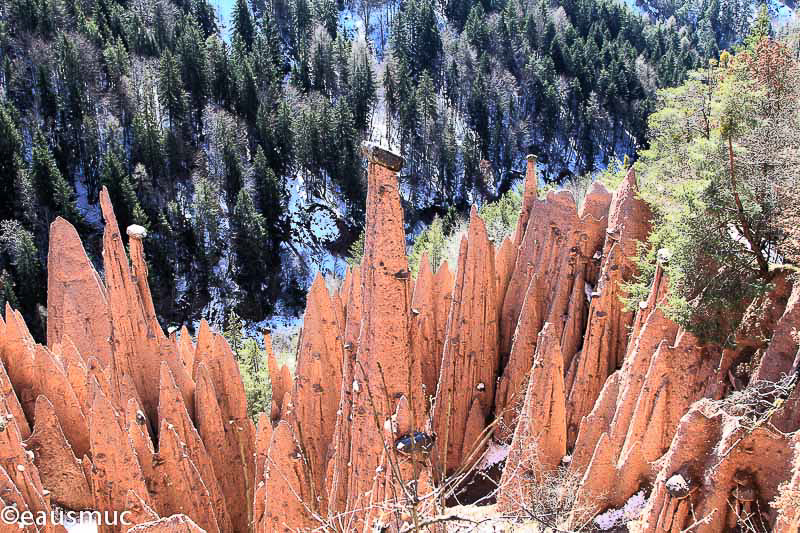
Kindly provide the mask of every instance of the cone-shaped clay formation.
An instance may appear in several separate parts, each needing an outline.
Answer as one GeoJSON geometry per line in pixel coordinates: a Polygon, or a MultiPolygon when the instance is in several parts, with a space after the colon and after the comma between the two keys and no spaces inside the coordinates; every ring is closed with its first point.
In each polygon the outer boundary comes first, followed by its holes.
{"type": "Polygon", "coordinates": [[[255,475],[254,482],[255,488],[254,495],[253,510],[252,531],[257,532],[265,531],[266,524],[264,521],[264,516],[266,500],[266,481],[265,472],[267,457],[272,436],[272,427],[269,418],[265,413],[261,413],[258,420],[256,436],[255,475]]]}
{"type": "Polygon", "coordinates": [[[544,314],[545,302],[542,293],[542,285],[539,281],[538,275],[534,275],[529,284],[514,337],[510,356],[503,373],[498,382],[495,406],[496,416],[503,419],[495,431],[495,439],[502,441],[510,439],[513,434],[519,410],[525,398],[525,391],[531,367],[532,367],[540,330],[544,322],[544,314]]]}
{"type": "Polygon", "coordinates": [[[342,364],[342,380],[340,400],[336,418],[336,427],[334,432],[332,456],[328,462],[326,477],[326,492],[328,496],[328,509],[330,516],[344,512],[347,506],[348,477],[351,448],[351,425],[354,394],[358,394],[353,389],[355,365],[362,318],[362,294],[361,269],[355,266],[347,272],[342,288],[347,290],[343,300],[347,302],[345,308],[344,347],[344,356],[342,364]]]}
{"type": "MultiPolygon", "coordinates": [[[[8,479],[5,483],[0,478],[0,489],[11,484],[15,486],[17,491],[30,511],[41,511],[48,510],[49,506],[39,474],[33,460],[33,454],[29,454],[24,448],[20,433],[14,417],[5,408],[5,404],[0,401],[0,423],[3,429],[0,433],[0,475],[4,470],[8,479]]],[[[1,497],[8,503],[4,493],[0,493],[1,497]]]]}
{"type": "Polygon", "coordinates": [[[515,247],[514,242],[511,237],[506,237],[500,246],[496,248],[495,255],[495,262],[497,282],[498,322],[502,311],[502,306],[515,264],[517,248],[515,247]]]}
{"type": "Polygon", "coordinates": [[[172,425],[163,420],[159,430],[159,449],[155,459],[157,466],[157,485],[155,489],[155,498],[159,515],[164,516],[180,513],[190,516],[208,533],[218,533],[222,531],[218,524],[215,512],[216,507],[201,476],[191,458],[189,452],[172,425]]]}
{"type": "Polygon", "coordinates": [[[424,408],[420,361],[412,356],[409,349],[411,282],[406,253],[403,214],[395,171],[385,165],[387,160],[399,157],[372,148],[369,160],[365,243],[362,267],[363,300],[361,330],[356,359],[353,368],[352,399],[353,404],[350,438],[352,445],[349,462],[340,466],[348,469],[348,510],[355,511],[357,517],[363,516],[364,502],[371,488],[383,449],[382,432],[375,420],[384,421],[393,414],[396,401],[404,395],[411,400],[417,419],[415,424],[421,427],[424,408]]]}
{"type": "Polygon", "coordinates": [[[411,334],[412,352],[420,361],[423,382],[425,386],[426,409],[429,403],[428,399],[435,395],[438,381],[444,344],[444,337],[452,287],[452,277],[449,272],[446,262],[441,266],[435,277],[426,253],[420,260],[419,271],[415,285],[412,301],[412,319],[411,334]]]}
{"type": "Polygon", "coordinates": [[[666,285],[666,278],[658,268],[647,306],[639,310],[626,357],[622,368],[617,374],[617,378],[611,377],[606,383],[594,407],[581,424],[573,456],[572,468],[579,472],[583,471],[588,465],[601,435],[606,432],[613,438],[615,450],[620,450],[625,437],[653,355],[661,343],[673,344],[679,327],[665,316],[660,306],[656,305],[655,298],[662,294],[661,302],[666,303],[662,291],[662,285],[666,285]]]}
{"type": "Polygon", "coordinates": [[[24,439],[30,435],[31,431],[20,404],[9,378],[6,372],[4,364],[0,360],[0,404],[4,404],[5,412],[14,418],[20,432],[21,437],[24,439]]]}
{"type": "Polygon", "coordinates": [[[296,376],[292,393],[294,409],[291,417],[285,418],[293,427],[294,433],[300,441],[305,460],[310,470],[312,501],[306,503],[313,509],[326,507],[325,480],[329,449],[334,433],[342,383],[343,344],[338,324],[335,319],[334,306],[322,275],[317,275],[308,295],[303,329],[299,343],[296,376]]]}
{"type": "Polygon", "coordinates": [[[320,526],[312,520],[304,502],[310,499],[307,489],[309,482],[300,449],[291,432],[289,424],[283,421],[278,424],[273,433],[266,464],[266,493],[265,532],[291,532],[320,526]]]}
{"type": "Polygon", "coordinates": [[[290,390],[291,384],[291,375],[287,365],[285,364],[279,366],[272,347],[272,343],[269,335],[265,335],[265,346],[267,353],[267,364],[271,383],[272,397],[272,411],[270,415],[272,420],[276,420],[280,419],[282,398],[286,392],[290,390]]]}
{"type": "MultiPolygon", "coordinates": [[[[211,459],[199,434],[190,420],[180,393],[175,383],[168,365],[164,361],[161,367],[159,405],[159,426],[168,428],[175,431],[183,444],[192,462],[197,469],[210,496],[213,504],[217,522],[224,531],[229,531],[232,527],[231,520],[225,500],[216,478],[211,459]]],[[[246,513],[247,506],[244,506],[245,516],[241,519],[245,522],[239,528],[246,527],[247,518],[246,513]]],[[[161,441],[163,436],[159,435],[161,441]]]]}
{"type": "Polygon", "coordinates": [[[514,234],[514,249],[516,250],[521,244],[527,228],[531,215],[534,210],[538,196],[538,179],[536,166],[538,157],[530,153],[527,157],[526,173],[524,181],[523,203],[517,223],[516,230],[514,234]]]}
{"type": "Polygon", "coordinates": [[[135,451],[148,489],[155,487],[158,481],[155,469],[155,465],[154,456],[155,452],[152,440],[149,433],[149,424],[143,411],[134,399],[130,399],[126,411],[126,429],[130,440],[132,449],[135,451]]]}
{"type": "Polygon", "coordinates": [[[605,381],[611,373],[621,366],[628,342],[630,328],[634,315],[632,311],[626,311],[622,300],[627,296],[623,289],[623,284],[631,281],[636,272],[633,258],[637,252],[637,243],[644,240],[649,232],[651,213],[646,203],[638,197],[635,174],[632,168],[614,195],[609,214],[609,221],[602,259],[601,274],[593,290],[587,291],[587,296],[590,300],[589,316],[580,357],[575,358],[567,380],[568,400],[568,446],[574,445],[581,420],[590,412],[605,381]]]}
{"type": "MultiPolygon", "coordinates": [[[[31,510],[22,494],[3,466],[0,466],[0,503],[4,508],[9,506],[14,507],[21,512],[25,512],[31,510]]],[[[38,533],[35,525],[30,525],[20,529],[18,525],[6,524],[4,522],[2,531],[10,533],[14,532],[31,533],[38,533]]]]}
{"type": "Polygon", "coordinates": [[[700,398],[713,375],[711,366],[717,363],[687,334],[681,335],[675,347],[669,347],[668,334],[673,328],[657,308],[641,333],[634,350],[620,372],[621,380],[613,418],[606,430],[608,439],[594,446],[584,447],[591,442],[591,433],[603,429],[597,426],[590,427],[591,417],[585,419],[576,447],[575,469],[583,464],[585,453],[593,449],[594,454],[584,475],[584,482],[579,492],[587,506],[596,505],[598,510],[603,506],[603,499],[598,497],[599,487],[603,486],[605,504],[620,508],[638,489],[643,480],[652,480],[655,474],[650,465],[666,451],[673,437],[679,419],[692,402],[700,398]],[[658,347],[652,345],[656,332],[662,340],[658,347]]]}
{"type": "Polygon", "coordinates": [[[80,461],[76,457],[65,437],[53,406],[45,396],[39,396],[36,405],[36,420],[33,433],[25,443],[28,450],[34,453],[34,460],[43,484],[50,492],[51,501],[70,509],[91,509],[94,503],[93,498],[80,461]]]}
{"type": "Polygon", "coordinates": [[[92,386],[91,393],[93,398],[89,421],[89,432],[93,467],[91,484],[94,490],[95,509],[105,511],[120,511],[125,509],[128,491],[133,490],[143,498],[148,494],[139,460],[126,434],[122,429],[112,405],[95,382],[92,386]]]}
{"type": "Polygon", "coordinates": [[[571,359],[574,345],[579,344],[579,331],[584,319],[583,303],[575,296],[584,296],[584,282],[591,281],[590,265],[593,257],[603,244],[607,220],[605,216],[597,217],[606,213],[611,201],[611,194],[599,184],[595,184],[584,200],[584,207],[579,215],[574,197],[569,191],[550,192],[545,200],[534,199],[532,208],[535,213],[528,222],[521,239],[513,273],[509,282],[500,317],[500,353],[506,358],[510,352],[513,336],[531,277],[536,273],[542,282],[542,294],[547,303],[548,321],[552,322],[560,336],[567,335],[561,341],[565,359],[571,359]]]}
{"type": "Polygon", "coordinates": [[[37,344],[35,355],[35,362],[37,385],[37,392],[45,396],[51,401],[66,436],[76,455],[80,457],[88,453],[90,449],[88,423],[84,415],[83,410],[71,386],[63,369],[46,347],[37,344]]]}
{"type": "Polygon", "coordinates": [[[666,531],[679,532],[691,527],[693,531],[708,533],[723,531],[775,531],[776,514],[768,506],[779,494],[779,482],[791,475],[792,456],[788,438],[764,428],[746,429],[741,426],[742,418],[727,414],[725,405],[705,399],[696,403],[683,418],[668,452],[659,462],[660,471],[653,485],[654,489],[642,514],[641,526],[643,531],[666,531]]]}
{"type": "Polygon", "coordinates": [[[66,378],[79,404],[84,416],[88,416],[90,408],[88,370],[86,363],[73,343],[70,337],[65,335],[62,340],[62,356],[61,361],[66,378]]]}
{"type": "Polygon", "coordinates": [[[188,329],[184,326],[182,326],[178,340],[178,352],[181,362],[190,374],[193,372],[195,347],[189,335],[188,329]]]}
{"type": "Polygon", "coordinates": [[[52,348],[56,343],[62,343],[64,336],[69,336],[75,344],[79,353],[96,357],[105,365],[109,364],[111,357],[111,325],[107,297],[105,287],[85,252],[77,232],[71,224],[59,217],[50,225],[48,261],[48,279],[47,296],[48,300],[47,335],[48,346],[52,348]]]}
{"type": "Polygon", "coordinates": [[[563,359],[555,329],[548,323],[542,329],[536,349],[536,354],[520,419],[515,430],[509,454],[501,481],[498,502],[507,511],[519,511],[518,506],[530,500],[530,485],[544,482],[544,475],[553,472],[567,453],[565,398],[563,376],[563,359]]]}
{"type": "Polygon", "coordinates": [[[253,485],[254,473],[250,470],[254,464],[253,452],[255,443],[250,441],[248,421],[226,421],[220,408],[210,374],[205,364],[201,363],[197,368],[197,383],[195,391],[195,401],[197,416],[197,428],[213,465],[213,469],[224,496],[227,508],[234,526],[238,531],[245,527],[249,518],[249,510],[253,496],[249,491],[253,485]]]}
{"type": "Polygon", "coordinates": [[[30,420],[34,418],[37,384],[35,366],[35,344],[20,314],[12,309],[7,302],[5,312],[6,316],[3,352],[0,355],[10,381],[26,417],[30,420]]]}
{"type": "MultiPolygon", "coordinates": [[[[239,499],[237,511],[248,518],[251,513],[250,507],[253,500],[253,490],[255,439],[255,426],[247,415],[247,403],[243,384],[238,365],[229,344],[222,335],[213,335],[210,350],[207,341],[203,342],[198,338],[195,362],[195,379],[200,380],[197,376],[199,366],[202,362],[207,368],[208,383],[214,387],[206,386],[206,390],[215,392],[221,422],[225,428],[225,434],[229,472],[236,472],[237,495],[233,496],[233,489],[229,487],[223,489],[228,498],[234,497],[239,499]]],[[[204,422],[200,417],[196,417],[201,434],[205,436],[202,426],[204,422]]],[[[239,518],[234,516],[234,524],[241,523],[239,518]]],[[[209,397],[206,405],[213,409],[209,397]]],[[[201,323],[201,335],[204,328],[201,323]]]]}
{"type": "Polygon", "coordinates": [[[493,248],[487,237],[485,225],[473,206],[470,218],[468,237],[462,239],[455,285],[441,370],[436,397],[433,424],[438,437],[436,454],[441,462],[443,471],[450,473],[463,463],[466,425],[473,400],[477,398],[485,421],[493,405],[499,360],[498,355],[496,292],[496,283],[493,248]]]}

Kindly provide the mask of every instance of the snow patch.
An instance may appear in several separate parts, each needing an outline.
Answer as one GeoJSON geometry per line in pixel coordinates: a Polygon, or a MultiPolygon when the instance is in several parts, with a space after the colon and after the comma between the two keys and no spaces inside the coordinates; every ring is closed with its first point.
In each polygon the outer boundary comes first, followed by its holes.
{"type": "Polygon", "coordinates": [[[507,444],[498,443],[492,440],[482,458],[478,466],[478,470],[487,470],[503,461],[505,461],[509,453],[511,445],[507,444]]]}
{"type": "Polygon", "coordinates": [[[594,518],[595,525],[602,531],[607,531],[623,525],[630,521],[637,519],[645,507],[647,500],[644,490],[640,490],[629,499],[621,509],[610,509],[594,518]]]}

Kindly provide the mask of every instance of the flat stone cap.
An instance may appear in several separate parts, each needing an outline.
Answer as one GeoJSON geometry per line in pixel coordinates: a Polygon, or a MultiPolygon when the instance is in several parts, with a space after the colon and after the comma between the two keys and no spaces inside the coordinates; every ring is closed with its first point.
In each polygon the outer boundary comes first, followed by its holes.
{"type": "Polygon", "coordinates": [[[404,164],[404,158],[398,154],[381,147],[376,143],[365,140],[362,144],[362,154],[372,163],[377,164],[395,172],[399,172],[402,168],[404,164]]]}
{"type": "Polygon", "coordinates": [[[528,154],[526,157],[527,161],[535,163],[538,161],[538,156],[534,154],[528,154]]]}
{"type": "Polygon", "coordinates": [[[129,237],[139,239],[144,239],[147,235],[147,230],[142,226],[133,224],[127,227],[126,233],[129,237]]]}

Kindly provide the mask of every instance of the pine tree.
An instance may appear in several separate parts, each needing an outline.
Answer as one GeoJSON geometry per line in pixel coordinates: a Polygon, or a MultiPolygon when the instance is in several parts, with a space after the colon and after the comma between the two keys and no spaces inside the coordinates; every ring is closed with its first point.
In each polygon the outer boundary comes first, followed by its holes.
{"type": "Polygon", "coordinates": [[[269,237],[274,243],[289,238],[286,222],[287,197],[285,189],[275,173],[269,165],[260,145],[256,151],[253,166],[253,180],[257,199],[258,209],[264,219],[264,227],[269,237]]]}
{"type": "Polygon", "coordinates": [[[6,269],[10,269],[12,276],[7,275],[0,277],[0,297],[12,303],[17,303],[33,335],[40,335],[43,329],[40,317],[35,307],[43,300],[46,284],[44,270],[39,259],[39,254],[33,233],[26,229],[17,220],[2,220],[0,224],[0,275],[6,269]]]}
{"type": "Polygon", "coordinates": [[[150,226],[137,196],[132,177],[124,167],[120,150],[117,146],[111,146],[106,150],[103,160],[101,179],[101,183],[107,187],[121,227],[126,227],[132,224],[136,224],[146,227],[150,226]]]}
{"type": "Polygon", "coordinates": [[[215,102],[222,106],[227,108],[232,102],[232,94],[231,81],[232,77],[227,44],[222,41],[217,35],[213,35],[207,39],[206,44],[208,52],[209,84],[210,93],[215,102]]]}
{"type": "Polygon", "coordinates": [[[161,104],[167,111],[170,129],[174,132],[180,127],[185,116],[187,106],[186,103],[187,97],[181,77],[180,66],[178,62],[170,50],[166,50],[161,57],[159,73],[159,99],[161,104]]]}
{"type": "Polygon", "coordinates": [[[251,194],[245,187],[239,191],[233,214],[232,221],[232,249],[237,259],[237,282],[243,291],[242,304],[241,308],[246,315],[253,315],[263,304],[265,299],[262,290],[263,284],[262,280],[267,270],[265,266],[266,250],[264,244],[267,237],[264,218],[257,210],[251,194]]]}
{"type": "Polygon", "coordinates": [[[232,15],[232,25],[234,36],[238,35],[242,39],[248,50],[250,50],[253,44],[255,36],[255,28],[249,6],[246,0],[236,0],[232,15]]]}
{"type": "Polygon", "coordinates": [[[327,31],[331,38],[337,38],[338,12],[336,4],[336,0],[315,0],[314,4],[315,18],[327,31]]]}
{"type": "Polygon", "coordinates": [[[222,214],[220,204],[220,192],[216,183],[205,175],[201,173],[194,176],[194,193],[192,207],[192,227],[197,243],[197,252],[198,260],[202,268],[207,272],[211,265],[213,257],[218,253],[221,244],[220,221],[222,214]]]}
{"type": "Polygon", "coordinates": [[[14,217],[18,207],[15,202],[17,185],[22,167],[22,138],[16,124],[16,119],[14,111],[10,104],[0,102],[0,219],[9,219],[14,217]]]}
{"type": "Polygon", "coordinates": [[[57,214],[74,223],[80,222],[81,218],[73,199],[73,192],[72,188],[62,175],[57,165],[54,157],[42,132],[37,130],[34,136],[34,142],[31,167],[31,173],[35,190],[37,191],[40,203],[52,207],[57,214]]]}
{"type": "MultiPolygon", "coordinates": [[[[352,64],[350,69],[352,73],[350,84],[350,105],[353,112],[355,128],[361,131],[365,131],[368,125],[371,113],[377,98],[377,90],[373,72],[368,55],[365,50],[360,50],[353,54],[352,64]]],[[[390,76],[387,67],[387,76],[390,76]]]]}
{"type": "Polygon", "coordinates": [[[177,59],[180,64],[182,82],[190,97],[192,106],[195,110],[199,121],[200,114],[205,106],[208,90],[208,70],[205,42],[201,29],[196,19],[192,16],[186,16],[183,21],[181,34],[177,40],[176,47],[177,59]]]}
{"type": "Polygon", "coordinates": [[[746,38],[744,44],[747,49],[753,51],[762,40],[762,39],[770,37],[772,34],[772,29],[768,9],[766,3],[762,4],[746,38]]]}
{"type": "Polygon", "coordinates": [[[14,291],[14,282],[11,274],[5,270],[0,270],[0,305],[4,310],[7,304],[16,309],[20,307],[14,291]]]}
{"type": "Polygon", "coordinates": [[[231,309],[226,317],[223,335],[228,342],[237,360],[241,362],[241,352],[244,345],[244,322],[234,309],[231,309]]]}
{"type": "Polygon", "coordinates": [[[133,119],[133,131],[132,164],[142,163],[152,178],[156,180],[163,176],[164,168],[164,139],[155,117],[154,109],[155,105],[152,96],[146,96],[142,101],[133,119]]]}

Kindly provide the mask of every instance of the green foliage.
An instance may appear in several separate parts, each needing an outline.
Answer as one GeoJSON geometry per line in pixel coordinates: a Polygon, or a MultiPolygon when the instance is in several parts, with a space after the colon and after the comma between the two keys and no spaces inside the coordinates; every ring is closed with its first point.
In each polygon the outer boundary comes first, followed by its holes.
{"type": "Polygon", "coordinates": [[[750,51],[754,51],[759,43],[764,39],[772,36],[772,30],[770,17],[766,2],[759,7],[757,15],[744,42],[745,48],[750,51]]]}
{"type": "Polygon", "coordinates": [[[617,189],[624,179],[630,167],[627,156],[621,161],[617,158],[612,159],[607,167],[603,170],[594,175],[594,179],[601,182],[604,185],[611,191],[613,191],[617,189]]]}
{"type": "Polygon", "coordinates": [[[442,219],[437,216],[429,226],[418,235],[413,244],[409,258],[410,269],[414,277],[417,276],[423,256],[427,255],[428,259],[433,270],[436,271],[446,257],[447,236],[444,232],[442,219]]]}
{"type": "Polygon", "coordinates": [[[264,351],[260,349],[255,339],[247,339],[242,350],[237,355],[238,362],[247,401],[247,415],[256,422],[260,413],[264,412],[269,413],[271,409],[272,389],[266,364],[262,363],[257,368],[253,365],[255,361],[264,361],[265,355],[264,351]]]}
{"type": "Polygon", "coordinates": [[[255,29],[251,13],[248,5],[247,0],[236,0],[233,11],[232,18],[232,26],[234,35],[239,36],[248,48],[252,47],[255,35],[255,29]]]}
{"type": "Polygon", "coordinates": [[[16,196],[17,184],[22,167],[22,139],[16,124],[15,110],[8,104],[3,101],[0,105],[0,218],[12,218],[16,213],[16,206],[14,200],[16,196]]]}
{"type": "Polygon", "coordinates": [[[499,246],[505,238],[510,236],[515,229],[522,205],[522,196],[518,191],[510,190],[502,196],[495,202],[488,203],[479,209],[479,214],[486,224],[488,236],[494,242],[496,246],[499,246]]]}
{"type": "Polygon", "coordinates": [[[14,290],[14,282],[10,273],[3,269],[0,273],[0,308],[1,306],[4,310],[7,304],[14,308],[18,308],[19,306],[14,290]]]}
{"type": "Polygon", "coordinates": [[[790,131],[796,128],[795,107],[774,103],[786,97],[784,82],[773,87],[763,81],[776,77],[793,85],[793,95],[797,94],[798,64],[787,57],[777,44],[762,53],[763,61],[744,52],[730,59],[726,67],[712,67],[692,74],[688,82],[678,88],[661,91],[661,108],[650,117],[651,143],[637,164],[641,193],[655,211],[655,226],[646,248],[640,255],[641,279],[631,287],[633,300],[641,298],[655,259],[659,254],[670,285],[668,314],[682,325],[704,338],[722,342],[729,341],[747,302],[767,289],[778,266],[771,264],[783,256],[781,247],[783,230],[774,223],[797,209],[790,197],[783,197],[781,192],[796,189],[797,179],[792,177],[791,162],[785,168],[773,154],[783,153],[796,143],[790,131]],[[783,65],[774,68],[781,57],[783,65]]]}
{"type": "Polygon", "coordinates": [[[223,334],[230,345],[238,364],[244,386],[247,403],[247,414],[255,422],[261,412],[270,413],[272,392],[266,361],[265,351],[260,348],[257,339],[246,336],[244,328],[244,323],[234,310],[231,310],[228,315],[225,329],[223,334]]]}
{"type": "Polygon", "coordinates": [[[132,224],[137,224],[145,227],[149,226],[147,217],[139,201],[134,185],[132,175],[124,168],[122,157],[119,152],[119,148],[115,146],[109,146],[103,158],[101,177],[101,184],[107,187],[120,225],[124,228],[132,224]]]}
{"type": "Polygon", "coordinates": [[[47,142],[41,132],[37,131],[34,140],[31,169],[31,173],[36,189],[39,193],[39,202],[53,208],[55,213],[74,223],[80,222],[81,218],[73,199],[73,190],[61,173],[51,152],[47,142]]]}
{"type": "Polygon", "coordinates": [[[5,220],[0,223],[0,251],[8,256],[12,265],[20,278],[30,289],[36,285],[41,274],[41,266],[38,256],[38,251],[34,241],[34,237],[32,233],[24,228],[20,223],[14,220],[5,220]]]}
{"type": "MultiPolygon", "coordinates": [[[[454,221],[452,215],[443,219],[436,216],[430,225],[421,232],[414,240],[409,257],[409,265],[414,277],[418,274],[420,262],[423,256],[427,255],[434,273],[446,259],[452,263],[457,257],[457,252],[460,241],[465,229],[466,220],[454,221]]],[[[489,239],[497,246],[515,230],[522,204],[522,197],[519,192],[512,190],[502,196],[495,202],[487,203],[479,209],[479,214],[485,223],[489,239]]]]}
{"type": "MultiPolygon", "coordinates": [[[[48,225],[57,213],[78,221],[78,231],[93,255],[102,229],[96,216],[100,185],[107,184],[121,222],[147,223],[150,269],[159,317],[172,322],[189,322],[219,294],[230,294],[231,304],[248,320],[262,320],[277,304],[289,312],[302,308],[305,274],[291,256],[299,248],[298,220],[289,221],[288,192],[290,184],[308,205],[334,206],[342,236],[326,245],[334,254],[350,243],[364,223],[365,173],[359,142],[379,134],[406,159],[401,181],[409,228],[439,212],[444,236],[457,234],[469,205],[498,201],[497,191],[515,187],[515,170],[529,151],[539,153],[544,179],[561,183],[573,173],[588,174],[645,143],[646,117],[654,107],[656,88],[684,81],[686,72],[716,55],[729,34],[743,35],[740,17],[752,3],[697,0],[648,0],[679,23],[646,19],[616,0],[526,1],[446,0],[439,6],[429,0],[389,1],[390,26],[371,27],[369,43],[338,25],[341,9],[355,6],[333,0],[235,0],[228,39],[209,0],[122,1],[9,0],[0,24],[0,220],[17,219],[31,233],[44,261],[48,225]],[[229,276],[214,275],[230,257],[229,276]],[[256,227],[260,242],[244,234],[256,227]]],[[[19,301],[24,289],[14,267],[3,264],[19,301]]],[[[367,19],[377,6],[372,1],[357,3],[358,16],[367,19]]],[[[765,33],[762,15],[752,29],[753,36],[765,33]]]]}
{"type": "Polygon", "coordinates": [[[362,231],[359,236],[351,245],[348,250],[348,256],[346,260],[347,264],[351,266],[360,266],[364,253],[365,235],[365,231],[362,231]]]}

